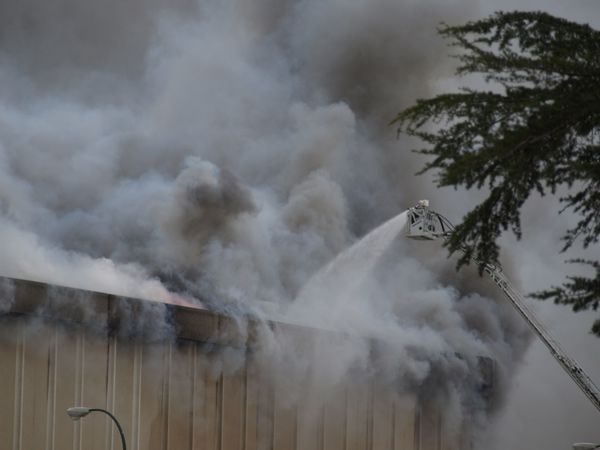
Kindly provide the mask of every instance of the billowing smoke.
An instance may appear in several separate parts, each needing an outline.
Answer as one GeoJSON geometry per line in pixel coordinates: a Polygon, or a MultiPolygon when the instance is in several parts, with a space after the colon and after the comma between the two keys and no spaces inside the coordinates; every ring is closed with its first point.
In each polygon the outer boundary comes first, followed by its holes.
{"type": "Polygon", "coordinates": [[[526,333],[505,304],[494,301],[472,273],[456,275],[443,250],[422,249],[402,241],[397,231],[373,259],[359,252],[328,281],[307,283],[317,272],[367,232],[433,191],[425,180],[412,175],[419,164],[386,124],[396,111],[418,97],[430,94],[437,79],[448,73],[445,44],[433,33],[439,21],[461,22],[477,11],[475,0],[440,1],[352,0],[125,1],[94,2],[32,0],[0,4],[0,274],[169,302],[182,298],[221,311],[267,317],[338,331],[349,338],[303,349],[303,358],[277,336],[264,336],[265,344],[286,350],[270,356],[273,367],[293,367],[296,374],[316,369],[323,387],[357,371],[382,373],[392,388],[414,393],[442,392],[457,421],[469,415],[478,395],[478,356],[496,359],[500,377],[514,366],[526,345],[526,333]]]}

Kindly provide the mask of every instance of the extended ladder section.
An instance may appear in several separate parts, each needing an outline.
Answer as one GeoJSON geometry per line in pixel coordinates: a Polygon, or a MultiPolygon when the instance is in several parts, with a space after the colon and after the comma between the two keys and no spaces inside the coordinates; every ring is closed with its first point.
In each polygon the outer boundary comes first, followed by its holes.
{"type": "MultiPolygon", "coordinates": [[[[600,411],[600,391],[594,383],[577,362],[567,356],[557,343],[544,328],[531,311],[527,307],[522,296],[514,288],[502,271],[500,267],[486,263],[483,269],[500,289],[537,335],[548,348],[553,356],[598,410],[600,411]]],[[[408,230],[407,237],[422,240],[447,239],[455,227],[444,216],[429,209],[427,200],[422,200],[415,207],[408,209],[408,230]]]]}

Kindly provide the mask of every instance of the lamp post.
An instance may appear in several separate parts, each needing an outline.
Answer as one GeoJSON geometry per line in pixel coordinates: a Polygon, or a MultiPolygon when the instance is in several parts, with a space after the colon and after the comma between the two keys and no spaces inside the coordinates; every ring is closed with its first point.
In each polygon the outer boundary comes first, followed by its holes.
{"type": "Polygon", "coordinates": [[[600,444],[588,443],[576,443],[572,445],[573,450],[596,449],[600,449],[600,444]]]}
{"type": "Polygon", "coordinates": [[[120,424],[114,415],[108,411],[100,408],[93,408],[83,407],[72,407],[67,409],[67,414],[75,421],[87,415],[91,412],[102,412],[106,414],[113,420],[116,425],[120,435],[122,444],[122,450],[127,450],[125,438],[123,430],[120,424]]]}

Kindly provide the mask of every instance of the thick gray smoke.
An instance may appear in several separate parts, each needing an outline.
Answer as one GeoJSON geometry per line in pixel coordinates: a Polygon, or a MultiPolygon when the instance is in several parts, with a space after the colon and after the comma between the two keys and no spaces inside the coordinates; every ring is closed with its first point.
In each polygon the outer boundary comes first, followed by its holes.
{"type": "Polygon", "coordinates": [[[394,387],[410,392],[441,391],[456,423],[484,406],[477,404],[478,356],[497,360],[500,387],[527,345],[527,333],[504,303],[495,301],[472,273],[456,275],[443,250],[421,249],[394,239],[357,284],[355,268],[294,301],[312,276],[362,235],[424,196],[434,196],[426,179],[412,176],[419,164],[385,124],[400,107],[431,93],[438,80],[448,74],[446,47],[433,31],[439,22],[462,22],[478,12],[476,0],[352,0],[122,1],[94,2],[30,0],[0,3],[0,274],[156,300],[196,302],[221,311],[248,313],[342,331],[349,339],[302,349],[305,360],[278,336],[264,336],[269,349],[279,348],[270,363],[300,373],[315,369],[323,386],[330,386],[356,369],[380,371],[394,387]],[[377,368],[369,367],[376,353],[377,368]]]}
{"type": "Polygon", "coordinates": [[[385,124],[394,111],[416,96],[428,94],[446,49],[431,31],[440,20],[457,20],[474,4],[466,0],[453,4],[380,1],[214,2],[114,2],[99,8],[66,0],[52,7],[35,1],[1,5],[0,77],[3,85],[0,114],[0,207],[4,246],[1,267],[3,274],[163,299],[167,290],[184,291],[200,298],[204,288],[237,301],[260,298],[267,301],[290,301],[310,275],[353,240],[413,202],[413,185],[404,174],[413,169],[385,124]],[[224,273],[237,274],[233,285],[224,273]]]}

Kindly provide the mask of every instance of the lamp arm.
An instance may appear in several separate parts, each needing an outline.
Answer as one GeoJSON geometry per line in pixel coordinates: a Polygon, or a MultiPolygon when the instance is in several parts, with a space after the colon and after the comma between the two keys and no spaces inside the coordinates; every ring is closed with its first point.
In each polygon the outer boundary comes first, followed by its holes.
{"type": "Polygon", "coordinates": [[[114,415],[108,411],[104,409],[100,408],[90,408],[90,412],[99,411],[97,412],[102,412],[108,415],[114,422],[118,429],[120,436],[122,444],[122,448],[123,450],[127,450],[125,436],[122,428],[120,424],[114,415]]]}

